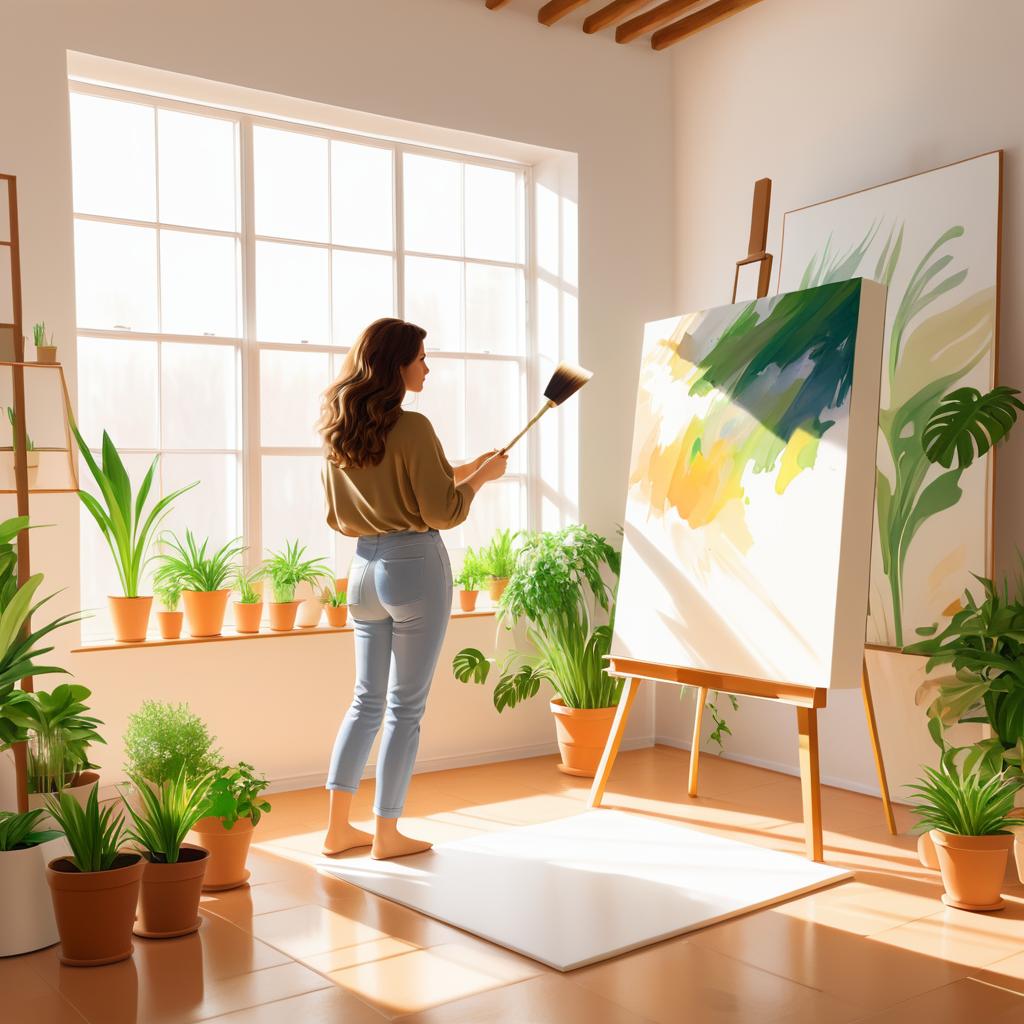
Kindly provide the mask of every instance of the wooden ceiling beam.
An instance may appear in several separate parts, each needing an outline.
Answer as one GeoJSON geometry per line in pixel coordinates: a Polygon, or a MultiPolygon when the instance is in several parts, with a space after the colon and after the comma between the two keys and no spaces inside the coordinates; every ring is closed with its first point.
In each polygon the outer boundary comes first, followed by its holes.
{"type": "Polygon", "coordinates": [[[486,0],[486,8],[490,10],[495,10],[507,4],[510,0],[486,0]]]}
{"type": "Polygon", "coordinates": [[[696,4],[700,0],[666,0],[666,1],[628,21],[618,27],[615,34],[616,42],[623,44],[627,43],[670,22],[680,13],[696,4]]]}
{"type": "Polygon", "coordinates": [[[550,0],[540,8],[538,15],[538,21],[542,24],[549,27],[590,0],[550,0]]]}
{"type": "Polygon", "coordinates": [[[654,50],[662,50],[702,30],[720,22],[757,4],[761,0],[716,0],[715,3],[654,33],[651,40],[651,45],[654,50]]]}
{"type": "Polygon", "coordinates": [[[596,33],[612,25],[648,4],[651,0],[614,0],[587,17],[583,24],[583,31],[588,34],[596,33]]]}

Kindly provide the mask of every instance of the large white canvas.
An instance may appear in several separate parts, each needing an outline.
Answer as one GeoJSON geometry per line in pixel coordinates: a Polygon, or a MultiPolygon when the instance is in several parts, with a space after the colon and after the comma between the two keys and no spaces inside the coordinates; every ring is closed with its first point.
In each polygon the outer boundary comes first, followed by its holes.
{"type": "Polygon", "coordinates": [[[878,449],[878,491],[872,551],[870,601],[867,640],[898,648],[917,639],[915,629],[937,622],[973,581],[971,574],[991,575],[992,465],[988,455],[961,472],[923,463],[919,435],[925,421],[945,394],[967,385],[987,392],[995,381],[1001,153],[993,153],[785,214],[778,291],[784,292],[815,282],[865,275],[887,282],[888,294],[881,396],[882,415],[878,449]],[[918,305],[908,319],[900,312],[916,274],[919,282],[927,274],[918,305]],[[905,473],[897,480],[893,450],[901,445],[918,466],[904,458],[905,473]],[[914,423],[889,427],[895,411],[914,412],[914,423]],[[918,508],[907,521],[893,510],[918,508]],[[895,346],[899,353],[894,366],[888,365],[895,346]],[[888,492],[899,493],[885,506],[888,492]]]}
{"type": "Polygon", "coordinates": [[[810,687],[852,686],[858,684],[864,637],[884,288],[864,280],[670,318],[646,326],[624,525],[622,568],[611,653],[613,657],[810,687]]]}

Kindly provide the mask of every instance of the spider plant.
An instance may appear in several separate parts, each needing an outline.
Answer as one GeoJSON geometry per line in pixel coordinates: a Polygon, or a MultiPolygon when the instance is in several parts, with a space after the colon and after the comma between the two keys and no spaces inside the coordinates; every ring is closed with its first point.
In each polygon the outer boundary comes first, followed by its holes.
{"type": "Polygon", "coordinates": [[[1015,795],[1021,784],[1021,780],[1000,774],[985,778],[974,772],[959,770],[947,757],[939,769],[925,767],[923,777],[918,782],[907,787],[920,798],[912,805],[922,831],[936,829],[949,834],[964,836],[986,836],[1007,832],[1011,826],[1020,824],[1021,820],[1011,817],[1015,795]]]}
{"type": "Polygon", "coordinates": [[[235,575],[235,586],[239,594],[239,604],[261,604],[263,595],[254,588],[254,583],[263,577],[262,568],[249,572],[240,569],[235,575]]]}
{"type": "Polygon", "coordinates": [[[322,579],[333,579],[334,572],[323,558],[303,559],[306,548],[295,541],[287,542],[283,551],[272,552],[263,565],[262,570],[264,577],[270,580],[274,603],[289,603],[294,601],[296,587],[303,582],[314,584],[322,579]]]}
{"type": "Polygon", "coordinates": [[[38,829],[39,819],[46,811],[40,808],[19,814],[12,812],[0,811],[0,853],[11,852],[31,848],[61,837],[62,833],[58,830],[46,829],[38,829]]]}
{"type": "MultiPolygon", "coordinates": [[[[495,707],[500,712],[538,694],[542,682],[547,682],[569,708],[595,709],[615,706],[621,693],[622,682],[606,674],[605,657],[610,647],[615,596],[603,573],[618,577],[620,555],[605,539],[579,524],[556,532],[542,533],[526,538],[518,552],[507,587],[500,601],[500,625],[510,631],[522,623],[533,651],[512,650],[498,663],[499,677],[492,696],[495,707]],[[608,624],[594,625],[598,608],[610,618],[608,624]]],[[[485,684],[493,662],[476,648],[465,648],[453,660],[454,675],[463,683],[485,684]]]]}
{"type": "Polygon", "coordinates": [[[127,835],[123,813],[114,803],[100,810],[96,786],[93,787],[83,808],[73,796],[65,791],[47,798],[46,809],[66,836],[72,851],[71,861],[79,872],[97,872],[113,869],[127,835]]]}
{"type": "Polygon", "coordinates": [[[190,530],[186,529],[184,543],[173,534],[168,533],[161,536],[161,542],[171,549],[169,553],[161,553],[157,557],[160,564],[154,576],[154,585],[161,588],[168,585],[176,585],[179,589],[201,592],[212,592],[224,589],[237,572],[236,559],[245,550],[239,538],[232,539],[211,554],[207,554],[209,540],[205,538],[200,546],[190,530]]]}
{"type": "Polygon", "coordinates": [[[129,777],[143,805],[139,811],[126,802],[134,826],[128,829],[128,837],[146,852],[154,863],[178,863],[182,844],[188,833],[199,819],[204,816],[213,776],[209,774],[196,778],[190,778],[184,765],[176,776],[160,784],[155,784],[138,775],[129,777]]]}
{"type": "Polygon", "coordinates": [[[321,596],[321,603],[329,607],[336,608],[345,607],[347,603],[347,596],[346,591],[329,588],[325,588],[321,596]]]}
{"type": "Polygon", "coordinates": [[[169,612],[178,611],[181,599],[182,587],[177,580],[169,578],[158,585],[154,585],[154,594],[164,609],[169,612]]]}
{"type": "Polygon", "coordinates": [[[516,559],[515,541],[520,534],[507,529],[503,529],[495,532],[490,543],[479,553],[480,566],[485,576],[489,576],[499,580],[512,577],[516,559]]]}
{"type": "Polygon", "coordinates": [[[81,500],[96,522],[110,549],[125,597],[137,597],[144,570],[149,560],[149,547],[157,529],[178,497],[197,485],[198,481],[174,491],[158,500],[147,511],[147,505],[160,455],[155,456],[134,499],[130,479],[122,461],[108,434],[104,430],[101,448],[101,461],[99,465],[73,421],[71,427],[83,458],[99,490],[99,498],[82,489],[78,492],[81,500]]]}

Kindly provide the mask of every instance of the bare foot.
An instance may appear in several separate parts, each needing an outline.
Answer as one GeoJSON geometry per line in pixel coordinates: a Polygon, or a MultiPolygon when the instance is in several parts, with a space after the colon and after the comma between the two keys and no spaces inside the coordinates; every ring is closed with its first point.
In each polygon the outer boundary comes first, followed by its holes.
{"type": "Polygon", "coordinates": [[[369,833],[358,829],[348,824],[330,828],[327,834],[322,849],[323,854],[327,856],[333,856],[353,849],[372,846],[375,838],[369,833]]]}
{"type": "Polygon", "coordinates": [[[372,859],[382,860],[412,855],[428,851],[432,848],[432,843],[411,838],[403,835],[396,830],[390,830],[384,835],[377,835],[373,840],[371,854],[372,859]]]}

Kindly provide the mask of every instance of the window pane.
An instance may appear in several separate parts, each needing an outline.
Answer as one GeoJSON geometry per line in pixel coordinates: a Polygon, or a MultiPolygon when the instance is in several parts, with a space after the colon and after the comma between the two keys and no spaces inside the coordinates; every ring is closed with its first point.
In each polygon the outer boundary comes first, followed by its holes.
{"type": "Polygon", "coordinates": [[[238,124],[232,121],[162,109],[158,113],[159,145],[160,222],[231,231],[239,230],[239,173],[238,124]]]}
{"type": "Polygon", "coordinates": [[[405,403],[406,407],[420,412],[430,419],[449,460],[453,462],[463,462],[467,457],[465,437],[465,378],[464,363],[461,359],[439,358],[432,359],[428,357],[429,373],[422,392],[409,394],[405,403]]]}
{"type": "Polygon", "coordinates": [[[99,329],[119,327],[140,332],[157,331],[157,284],[156,231],[152,229],[87,221],[75,221],[76,290],[77,322],[80,327],[99,329]]]}
{"type": "Polygon", "coordinates": [[[476,547],[489,543],[496,530],[509,528],[516,531],[526,525],[525,508],[525,488],[521,480],[502,479],[490,483],[483,487],[474,499],[469,516],[463,525],[462,545],[476,547]]]}
{"type": "Polygon", "coordinates": [[[408,256],[405,261],[405,316],[408,321],[418,324],[430,333],[424,344],[429,348],[460,350],[464,348],[462,327],[464,267],[460,262],[408,256]]]}
{"type": "Polygon", "coordinates": [[[85,95],[73,92],[70,98],[74,212],[150,221],[156,220],[154,107],[85,95]]]}
{"type": "Polygon", "coordinates": [[[515,172],[467,164],[465,169],[466,211],[466,255],[477,258],[512,262],[516,261],[517,215],[517,176],[515,172]]]}
{"type": "Polygon", "coordinates": [[[405,246],[407,250],[457,256],[463,254],[462,219],[462,179],[463,165],[457,161],[407,154],[404,158],[404,220],[405,246]]]}
{"type": "Polygon", "coordinates": [[[262,458],[262,510],[263,540],[266,551],[282,549],[287,542],[297,540],[306,547],[306,557],[331,557],[333,550],[332,530],[326,525],[324,493],[320,474],[324,459],[320,456],[277,456],[269,455],[262,458]]]}
{"type": "Polygon", "coordinates": [[[238,447],[239,387],[236,350],[231,346],[164,342],[161,354],[163,445],[168,448],[226,449],[238,447]]]}
{"type": "Polygon", "coordinates": [[[544,186],[537,186],[535,193],[535,210],[536,224],[535,243],[536,247],[535,256],[539,268],[557,276],[561,271],[559,234],[560,230],[559,199],[555,192],[544,186]]]}
{"type": "Polygon", "coordinates": [[[183,539],[186,528],[192,531],[200,543],[209,537],[208,554],[241,533],[240,514],[240,486],[239,457],[235,455],[188,454],[164,454],[161,458],[161,469],[164,495],[199,480],[198,486],[179,497],[165,523],[166,527],[183,539]]]}
{"type": "Polygon", "coordinates": [[[260,341],[329,343],[329,308],[328,251],[323,249],[267,242],[256,242],[256,290],[257,334],[260,341]]]}
{"type": "Polygon", "coordinates": [[[522,273],[516,269],[475,264],[466,264],[467,305],[466,312],[466,335],[467,349],[471,351],[507,354],[517,354],[525,351],[525,326],[523,322],[523,284],[522,273]]]}
{"type": "Polygon", "coordinates": [[[160,234],[161,256],[161,302],[162,330],[167,333],[237,337],[241,335],[239,244],[236,238],[163,230],[160,234]]]}
{"type": "Polygon", "coordinates": [[[104,430],[108,432],[117,448],[157,448],[159,444],[157,416],[157,342],[124,339],[78,338],[78,392],[79,428],[89,445],[99,448],[104,430]]]}
{"type": "Polygon", "coordinates": [[[392,150],[337,141],[331,141],[331,179],[332,240],[338,244],[364,248],[389,249],[393,247],[393,155],[392,150]]]}
{"type": "Polygon", "coordinates": [[[254,127],[255,230],[257,234],[324,242],[328,241],[328,140],[296,132],[254,127]]]}
{"type": "Polygon", "coordinates": [[[365,327],[377,319],[395,314],[394,290],[394,259],[389,256],[335,250],[332,255],[334,343],[347,346],[354,343],[365,327]]]}
{"type": "Polygon", "coordinates": [[[264,350],[260,354],[260,432],[261,444],[266,447],[319,446],[319,438],[314,429],[319,414],[320,396],[329,384],[329,355],[325,353],[264,350]]]}
{"type": "MultiPolygon", "coordinates": [[[[509,442],[527,422],[526,406],[523,394],[522,369],[519,363],[472,360],[466,362],[467,430],[467,457],[474,457],[484,451],[501,447],[509,442]]],[[[519,472],[524,467],[528,434],[510,451],[509,472],[519,472]]]]}

